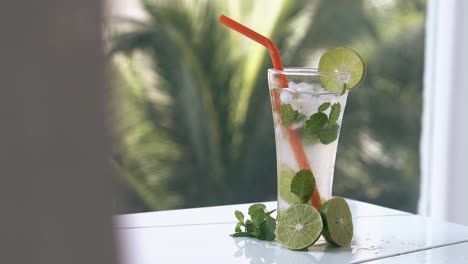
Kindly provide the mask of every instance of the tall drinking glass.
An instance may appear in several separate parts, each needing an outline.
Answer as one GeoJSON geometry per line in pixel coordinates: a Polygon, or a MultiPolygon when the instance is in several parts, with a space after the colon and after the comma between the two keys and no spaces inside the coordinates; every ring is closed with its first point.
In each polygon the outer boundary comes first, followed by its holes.
{"type": "MultiPolygon", "coordinates": [[[[328,78],[336,78],[343,81],[347,78],[347,74],[330,72],[320,72],[316,69],[308,68],[286,68],[281,71],[273,69],[268,69],[268,80],[273,113],[277,161],[278,205],[278,218],[280,222],[281,213],[291,205],[304,202],[300,200],[299,196],[291,191],[291,181],[300,170],[310,170],[315,178],[318,202],[331,198],[335,161],[340,130],[348,93],[330,93],[321,86],[321,79],[328,78]],[[285,76],[288,82],[288,87],[282,87],[285,76]]],[[[312,196],[308,203],[314,204],[312,196]]]]}

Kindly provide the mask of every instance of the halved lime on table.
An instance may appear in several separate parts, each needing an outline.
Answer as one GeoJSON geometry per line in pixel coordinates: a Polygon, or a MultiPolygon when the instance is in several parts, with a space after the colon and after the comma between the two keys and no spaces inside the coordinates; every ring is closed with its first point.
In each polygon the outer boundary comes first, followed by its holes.
{"type": "Polygon", "coordinates": [[[321,56],[318,68],[320,72],[343,73],[342,75],[331,74],[329,75],[325,74],[320,76],[320,82],[323,87],[330,92],[337,93],[343,92],[347,89],[351,89],[358,86],[364,79],[366,71],[366,66],[360,55],[357,52],[350,48],[344,47],[337,47],[327,51],[321,56]]]}
{"type": "Polygon", "coordinates": [[[312,206],[308,204],[295,204],[284,211],[277,226],[277,238],[281,245],[289,249],[296,250],[302,250],[312,245],[321,235],[323,227],[323,223],[319,212],[312,206]]]}
{"type": "Polygon", "coordinates": [[[351,212],[349,207],[345,199],[341,197],[333,197],[324,203],[320,211],[321,216],[324,224],[323,232],[322,233],[328,243],[340,247],[349,245],[353,237],[353,226],[351,212]]]}

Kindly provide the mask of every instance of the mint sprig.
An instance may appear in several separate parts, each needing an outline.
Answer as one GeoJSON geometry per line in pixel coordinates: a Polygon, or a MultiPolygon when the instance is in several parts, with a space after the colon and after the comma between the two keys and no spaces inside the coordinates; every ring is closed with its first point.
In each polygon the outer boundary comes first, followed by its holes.
{"type": "Polygon", "coordinates": [[[333,124],[334,123],[336,123],[340,115],[341,109],[341,105],[338,103],[336,103],[331,106],[331,110],[329,116],[329,122],[333,124]]]}
{"type": "Polygon", "coordinates": [[[245,218],[243,213],[239,211],[235,210],[235,216],[238,221],[235,228],[235,233],[230,235],[233,237],[249,237],[256,238],[262,240],[272,241],[276,238],[275,234],[276,224],[276,220],[270,214],[277,210],[267,211],[265,204],[255,204],[250,206],[248,212],[251,218],[244,221],[245,218]]]}
{"type": "Polygon", "coordinates": [[[329,144],[337,139],[340,127],[337,122],[340,115],[341,109],[340,103],[334,103],[332,106],[330,102],[326,102],[319,106],[318,112],[314,114],[306,121],[304,129],[306,133],[306,138],[318,138],[322,144],[329,144]],[[328,116],[324,112],[331,106],[330,112],[328,116]]]}
{"type": "Polygon", "coordinates": [[[319,106],[318,111],[321,112],[322,112],[326,111],[331,104],[330,102],[326,102],[319,106]]]}
{"type": "Polygon", "coordinates": [[[328,117],[325,113],[319,112],[318,112],[314,114],[306,121],[306,129],[313,133],[317,134],[319,131],[326,127],[326,126],[329,121],[328,117]]]}
{"type": "Polygon", "coordinates": [[[332,123],[334,124],[329,125],[320,131],[319,130],[318,136],[322,144],[328,144],[336,140],[338,136],[339,126],[337,123],[332,123]]]}

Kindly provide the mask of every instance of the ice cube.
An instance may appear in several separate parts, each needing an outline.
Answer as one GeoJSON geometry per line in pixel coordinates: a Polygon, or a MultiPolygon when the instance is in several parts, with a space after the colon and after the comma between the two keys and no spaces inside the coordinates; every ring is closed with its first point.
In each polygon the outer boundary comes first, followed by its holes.
{"type": "Polygon", "coordinates": [[[292,87],[294,87],[296,92],[301,93],[312,93],[316,92],[316,89],[314,89],[315,87],[310,84],[304,83],[302,83],[304,82],[293,85],[292,87]]]}
{"type": "Polygon", "coordinates": [[[331,102],[334,100],[335,96],[331,94],[325,93],[323,88],[319,85],[310,84],[306,83],[298,83],[290,82],[288,88],[281,89],[280,94],[280,99],[282,104],[290,104],[294,110],[298,111],[302,115],[308,117],[317,112],[318,108],[322,103],[327,102],[331,102]]]}
{"type": "Polygon", "coordinates": [[[282,89],[280,93],[280,100],[282,104],[289,104],[293,102],[293,95],[290,93],[289,88],[284,88],[286,89],[282,89]]]}

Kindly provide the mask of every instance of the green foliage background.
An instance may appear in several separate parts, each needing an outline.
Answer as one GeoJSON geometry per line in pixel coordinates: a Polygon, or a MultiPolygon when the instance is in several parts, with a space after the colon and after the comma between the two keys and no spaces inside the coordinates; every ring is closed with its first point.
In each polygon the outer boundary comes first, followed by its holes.
{"type": "Polygon", "coordinates": [[[350,93],[343,122],[335,171],[334,194],[414,212],[419,194],[419,146],[424,39],[425,1],[394,1],[362,0],[282,1],[258,0],[229,1],[187,0],[157,1],[143,0],[142,5],[147,15],[146,20],[116,19],[110,22],[110,69],[113,81],[113,98],[112,111],[116,139],[112,163],[120,178],[115,182],[120,195],[116,196],[116,213],[124,213],[272,200],[276,200],[276,168],[273,124],[265,69],[272,68],[269,56],[264,48],[219,24],[217,18],[222,13],[232,17],[273,39],[279,48],[285,66],[317,66],[319,56],[324,50],[337,46],[348,46],[358,51],[368,64],[368,73],[363,85],[350,93]]]}

